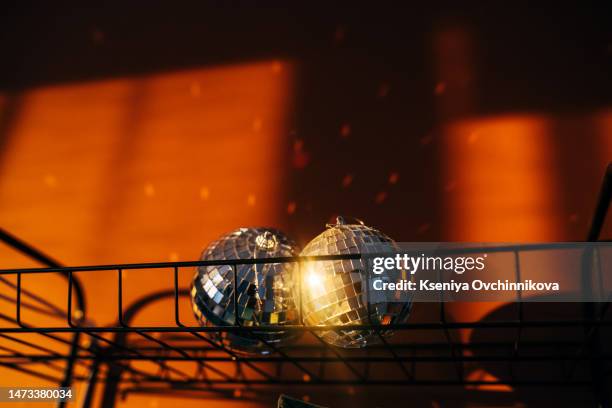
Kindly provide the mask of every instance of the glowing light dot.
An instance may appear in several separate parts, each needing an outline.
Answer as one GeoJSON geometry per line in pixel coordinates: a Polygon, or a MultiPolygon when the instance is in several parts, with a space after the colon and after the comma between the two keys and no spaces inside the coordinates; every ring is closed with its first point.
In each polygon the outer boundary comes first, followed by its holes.
{"type": "Polygon", "coordinates": [[[293,148],[294,152],[299,152],[303,150],[304,144],[303,140],[300,139],[296,139],[293,144],[293,148]]]}
{"type": "Polygon", "coordinates": [[[80,310],[75,310],[73,313],[73,317],[78,320],[79,318],[80,320],[83,316],[83,312],[80,310]]]}
{"type": "Polygon", "coordinates": [[[347,138],[350,136],[351,132],[351,128],[350,124],[346,123],[342,125],[340,129],[340,136],[343,138],[347,138]]]}
{"type": "Polygon", "coordinates": [[[479,137],[479,136],[478,132],[475,131],[470,134],[468,138],[468,142],[469,144],[473,144],[476,143],[479,137]]]}
{"type": "Polygon", "coordinates": [[[242,396],[242,390],[238,389],[235,389],[233,393],[234,398],[241,398],[242,396]]]}
{"type": "Polygon", "coordinates": [[[352,183],[353,179],[353,176],[350,174],[348,174],[344,176],[342,180],[342,186],[345,188],[349,187],[352,183]]]}
{"type": "Polygon", "coordinates": [[[302,398],[303,401],[308,402],[310,401],[310,396],[308,395],[304,395],[302,398]]]}
{"type": "Polygon", "coordinates": [[[262,126],[262,119],[260,118],[255,118],[253,121],[252,125],[252,129],[254,132],[258,132],[261,130],[262,126]]]}
{"type": "Polygon", "coordinates": [[[203,200],[208,200],[210,196],[210,192],[208,188],[204,187],[203,186],[200,190],[199,195],[202,201],[203,200]]]}
{"type": "Polygon", "coordinates": [[[253,194],[249,194],[247,198],[247,205],[250,206],[255,206],[256,202],[256,196],[253,194]]]}
{"type": "Polygon", "coordinates": [[[446,88],[446,83],[444,82],[438,82],[435,87],[434,89],[434,93],[437,95],[441,95],[445,92],[446,88]]]}
{"type": "Polygon", "coordinates": [[[381,204],[385,201],[387,197],[387,193],[383,191],[377,194],[375,198],[375,203],[377,204],[381,204]]]}
{"type": "Polygon", "coordinates": [[[287,207],[287,212],[289,215],[294,214],[297,208],[297,204],[293,201],[289,203],[287,207]]]}
{"type": "Polygon", "coordinates": [[[170,262],[177,262],[179,260],[179,256],[178,253],[174,252],[172,252],[169,254],[169,258],[170,262]]]}
{"type": "Polygon", "coordinates": [[[55,176],[50,174],[46,175],[45,175],[43,179],[44,183],[47,187],[52,188],[56,187],[57,183],[57,180],[55,176]]]}
{"type": "Polygon", "coordinates": [[[308,152],[304,151],[304,142],[300,139],[296,139],[293,144],[293,149],[292,164],[294,168],[298,169],[302,169],[306,167],[310,161],[310,156],[308,152]]]}
{"type": "Polygon", "coordinates": [[[144,187],[144,191],[145,195],[149,197],[153,197],[155,194],[155,188],[152,183],[146,183],[144,187]]]}
{"type": "Polygon", "coordinates": [[[392,172],[389,176],[388,182],[390,183],[388,184],[395,184],[398,182],[399,178],[399,173],[396,172],[392,172]]]}
{"type": "Polygon", "coordinates": [[[272,64],[272,72],[276,74],[281,72],[283,67],[280,61],[274,61],[272,64]]]}
{"type": "Polygon", "coordinates": [[[303,374],[302,378],[304,382],[310,382],[311,378],[309,374],[303,374]]]}
{"type": "Polygon", "coordinates": [[[190,93],[192,97],[197,98],[201,95],[201,88],[199,83],[197,82],[192,82],[189,88],[190,93]]]}

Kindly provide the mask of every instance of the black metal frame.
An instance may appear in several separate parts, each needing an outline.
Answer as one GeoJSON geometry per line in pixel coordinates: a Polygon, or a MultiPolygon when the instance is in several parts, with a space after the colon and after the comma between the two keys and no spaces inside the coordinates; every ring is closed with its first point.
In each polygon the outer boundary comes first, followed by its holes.
{"type": "MultiPolygon", "coordinates": [[[[117,396],[132,393],[154,394],[175,392],[185,396],[213,395],[217,398],[258,398],[258,390],[280,387],[408,385],[487,386],[491,385],[589,387],[602,406],[610,406],[604,381],[612,375],[610,364],[612,356],[601,349],[601,328],[612,328],[612,322],[606,314],[610,304],[583,304],[582,319],[550,320],[526,320],[522,303],[516,303],[517,318],[507,320],[459,322],[450,320],[444,303],[432,305],[440,308],[438,321],[379,326],[367,324],[352,327],[377,330],[426,331],[433,339],[438,335],[443,341],[405,341],[398,335],[388,340],[381,336],[381,344],[362,349],[344,350],[326,344],[319,335],[322,327],[303,325],[268,327],[256,327],[257,331],[294,330],[309,333],[315,343],[300,342],[280,349],[269,343],[274,352],[266,356],[241,355],[208,338],[205,333],[227,331],[254,333],[252,328],[237,326],[215,327],[187,326],[180,320],[179,299],[189,293],[179,282],[179,269],[205,265],[232,264],[235,278],[237,264],[315,261],[345,259],[358,259],[361,255],[347,255],[295,258],[153,263],[75,267],[63,267],[56,261],[5,231],[0,230],[0,240],[47,267],[0,271],[0,284],[7,285],[15,291],[15,298],[2,298],[15,304],[15,316],[0,314],[0,320],[9,327],[0,327],[0,366],[25,373],[62,386],[69,386],[75,381],[87,381],[83,407],[93,405],[93,396],[99,382],[104,382],[101,407],[114,407],[117,396]],[[111,327],[94,325],[87,320],[85,296],[78,275],[95,271],[117,274],[117,324],[111,327]],[[129,305],[124,305],[122,274],[126,269],[163,269],[173,274],[174,288],[153,293],[129,305]],[[22,275],[54,272],[67,278],[68,301],[65,309],[59,309],[22,286],[22,275]],[[169,326],[133,326],[130,321],[144,308],[159,300],[173,303],[175,324],[169,326]],[[462,342],[454,335],[461,329],[493,330],[514,329],[514,338],[484,342],[462,342]],[[523,378],[516,374],[519,364],[562,364],[565,369],[561,378],[523,378]],[[465,366],[472,363],[506,365],[509,375],[497,380],[484,380],[465,377],[465,366]],[[581,339],[536,341],[524,338],[525,330],[545,328],[584,331],[581,339]],[[22,321],[22,308],[65,320],[62,326],[33,327],[22,321]],[[419,365],[435,364],[441,367],[439,375],[433,378],[419,376],[419,365]],[[374,364],[385,364],[385,377],[375,376],[374,364]],[[137,361],[148,361],[156,370],[149,370],[134,366],[137,361]],[[25,333],[34,333],[40,341],[23,338],[25,333]],[[68,352],[57,352],[56,346],[68,347],[68,352]],[[75,303],[80,314],[73,320],[75,303]],[[330,365],[343,367],[330,373],[330,365]],[[234,371],[231,375],[226,368],[230,363],[234,371]],[[127,336],[131,334],[137,336],[137,341],[127,336]]],[[[612,195],[612,164],[607,170],[587,241],[596,241],[599,237],[612,195]]],[[[504,247],[516,254],[516,274],[520,279],[519,247],[504,247]]]]}

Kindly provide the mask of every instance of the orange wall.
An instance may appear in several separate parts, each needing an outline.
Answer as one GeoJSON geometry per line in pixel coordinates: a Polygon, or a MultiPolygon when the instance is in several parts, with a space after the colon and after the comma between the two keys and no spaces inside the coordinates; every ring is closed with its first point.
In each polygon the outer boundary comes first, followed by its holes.
{"type": "MultiPolygon", "coordinates": [[[[2,95],[0,107],[0,120],[8,123],[5,149],[0,157],[0,225],[68,265],[164,261],[197,259],[204,246],[222,233],[241,226],[258,225],[283,226],[285,210],[283,181],[286,117],[291,108],[293,75],[293,65],[284,61],[265,61],[158,74],[144,77],[60,85],[29,90],[19,95],[2,95]]],[[[107,273],[81,274],[89,302],[88,317],[96,320],[96,324],[111,324],[116,318],[116,275],[107,273]]],[[[171,275],[166,271],[127,271],[124,277],[125,305],[148,292],[172,287],[171,275]]],[[[57,305],[66,305],[66,285],[59,277],[38,275],[23,277],[24,288],[40,293],[57,305]]],[[[139,322],[164,324],[172,321],[171,304],[162,302],[146,310],[139,322]]],[[[0,246],[1,268],[32,266],[31,262],[7,248],[0,246]]],[[[1,385],[33,383],[30,379],[0,368],[1,385]]],[[[0,313],[14,314],[14,305],[0,299],[0,313]]],[[[182,303],[183,317],[188,324],[193,322],[187,301],[182,303]]],[[[193,270],[181,273],[181,286],[187,287],[193,270]]],[[[25,322],[41,324],[34,314],[24,311],[25,322]]],[[[0,292],[14,297],[14,292],[0,284],[0,292]]],[[[138,398],[127,399],[129,406],[140,406],[138,398]]]]}

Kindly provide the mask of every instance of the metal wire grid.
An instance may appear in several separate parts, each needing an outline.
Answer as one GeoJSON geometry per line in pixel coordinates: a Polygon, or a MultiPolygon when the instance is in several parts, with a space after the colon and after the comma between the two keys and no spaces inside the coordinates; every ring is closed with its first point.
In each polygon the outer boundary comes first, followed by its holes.
{"type": "MultiPolygon", "coordinates": [[[[444,302],[439,304],[439,318],[434,322],[417,322],[381,326],[369,324],[350,326],[357,329],[385,330],[392,329],[400,332],[389,341],[381,336],[382,344],[358,350],[342,350],[324,343],[318,334],[320,326],[243,327],[239,326],[211,327],[187,326],[180,319],[179,299],[189,293],[179,285],[179,269],[218,264],[231,265],[235,276],[237,265],[255,263],[301,262],[301,258],[290,258],[133,264],[79,267],[65,267],[7,232],[0,230],[0,239],[48,267],[0,271],[0,283],[13,288],[16,297],[2,300],[15,302],[15,316],[0,314],[0,320],[9,326],[0,328],[0,366],[27,374],[61,386],[68,386],[75,381],[87,381],[83,407],[91,406],[97,383],[103,381],[102,407],[113,407],[118,393],[145,393],[150,394],[178,392],[188,396],[192,392],[207,392],[219,397],[236,397],[236,387],[253,390],[259,387],[317,386],[436,385],[479,386],[486,385],[587,387],[592,389],[598,400],[606,407],[605,381],[612,373],[609,363],[612,356],[601,348],[601,331],[612,326],[608,310],[610,304],[583,304],[582,318],[569,320],[525,320],[523,303],[517,303],[517,318],[507,320],[456,322],[449,320],[444,302]],[[298,343],[281,349],[268,343],[274,354],[267,356],[250,356],[238,354],[207,337],[206,332],[227,331],[255,333],[268,330],[293,330],[306,332],[317,341],[312,344],[298,343]],[[117,324],[111,327],[87,325],[85,296],[77,275],[94,271],[117,274],[117,324]],[[123,270],[144,268],[166,269],[173,274],[174,287],[170,290],[151,294],[128,305],[123,305],[123,270]],[[22,286],[22,275],[37,273],[56,273],[66,277],[68,298],[65,310],[59,309],[22,286]],[[168,300],[173,304],[175,321],[173,326],[133,326],[131,320],[137,312],[155,302],[168,300]],[[462,329],[492,330],[513,329],[513,338],[486,342],[461,342],[455,334],[462,329]],[[509,375],[497,380],[472,379],[464,375],[467,364],[504,364],[509,375]],[[535,341],[523,338],[525,331],[532,329],[553,329],[583,332],[581,339],[535,341]],[[556,378],[524,378],[516,373],[522,363],[544,363],[556,366],[561,375],[556,378]],[[33,327],[23,322],[21,312],[24,308],[64,319],[65,326],[33,327]],[[404,341],[399,333],[423,330],[431,338],[443,341],[404,341]],[[433,364],[442,367],[433,378],[419,375],[423,368],[433,364]],[[384,364],[385,377],[376,376],[374,365],[384,364]],[[152,364],[155,369],[144,369],[137,365],[141,360],[152,364]],[[81,316],[74,322],[74,302],[81,316]],[[342,373],[329,368],[333,365],[344,367],[342,373]],[[27,334],[35,334],[36,340],[22,338],[27,334]],[[68,349],[65,353],[54,349],[57,345],[68,349]],[[195,369],[186,370],[185,363],[194,365],[195,369]],[[15,276],[16,284],[12,283],[6,276],[15,276]],[[128,335],[135,335],[139,340],[128,340],[128,335]]],[[[612,167],[608,167],[588,238],[594,242],[599,236],[612,194],[612,167]]],[[[314,261],[360,258],[358,254],[308,258],[314,261]]],[[[515,249],[516,275],[520,281],[520,262],[515,249]]],[[[325,330],[343,328],[326,325],[325,330]]]]}
{"type": "MultiPolygon", "coordinates": [[[[179,268],[192,268],[200,265],[231,264],[234,271],[239,263],[280,262],[299,262],[298,258],[209,261],[29,269],[2,272],[2,281],[7,284],[6,275],[15,275],[15,317],[1,315],[1,319],[15,326],[0,329],[0,339],[29,347],[31,352],[18,351],[8,345],[1,345],[0,365],[60,384],[75,380],[105,382],[107,398],[111,399],[118,392],[202,391],[229,393],[224,386],[369,385],[490,385],[591,386],[595,378],[576,374],[580,365],[589,362],[595,357],[589,345],[601,327],[612,327],[612,321],[607,319],[608,303],[602,306],[596,319],[533,321],[524,319],[523,304],[517,303],[517,319],[495,321],[449,322],[444,302],[439,304],[439,321],[386,326],[367,324],[350,327],[363,329],[409,331],[422,330],[432,333],[431,337],[442,337],[443,341],[408,343],[384,339],[379,345],[360,350],[342,350],[323,342],[317,332],[321,330],[320,326],[290,325],[290,330],[305,331],[318,340],[316,344],[297,344],[280,349],[269,343],[274,352],[271,356],[249,356],[238,354],[205,336],[207,332],[219,331],[248,332],[253,335],[260,331],[287,330],[288,326],[268,327],[242,327],[238,325],[222,327],[187,326],[180,319],[180,298],[189,294],[179,283],[179,268]],[[78,297],[78,273],[101,271],[117,275],[117,325],[107,327],[87,325],[85,320],[73,321],[73,297],[78,297]],[[156,293],[124,307],[122,276],[124,270],[164,268],[173,274],[174,288],[156,293]],[[65,311],[51,310],[49,304],[22,286],[22,274],[59,273],[67,277],[68,302],[65,311]],[[173,304],[174,326],[133,326],[130,320],[141,310],[157,301],[168,301],[173,304]],[[588,328],[582,341],[522,341],[523,331],[529,328],[588,328]],[[527,362],[564,363],[566,367],[564,378],[523,379],[514,375],[514,365],[527,362]],[[484,343],[464,343],[457,340],[453,331],[469,329],[514,329],[514,339],[484,343]],[[464,371],[466,363],[506,363],[510,376],[501,380],[481,380],[466,378],[464,371]],[[33,327],[21,321],[21,309],[33,309],[50,312],[65,319],[65,326],[33,327]],[[455,371],[438,378],[420,378],[418,367],[428,363],[446,366],[442,371],[455,371]],[[382,379],[372,375],[375,364],[395,365],[396,370],[384,369],[388,376],[382,379]],[[61,353],[46,345],[50,341],[70,346],[69,352],[61,353]],[[45,338],[37,343],[19,338],[23,333],[34,333],[45,338]],[[325,367],[340,363],[344,368],[344,375],[333,374],[325,367]],[[54,376],[31,369],[32,364],[41,364],[58,375],[54,376]],[[135,361],[147,361],[155,365],[155,371],[135,367],[135,361]],[[90,373],[86,376],[67,373],[82,365],[90,373]],[[74,339],[82,334],[91,338],[87,348],[74,339]],[[194,363],[197,369],[185,370],[184,362],[194,363]],[[233,365],[232,371],[220,369],[217,364],[233,365]],[[140,340],[128,341],[128,334],[135,334],[140,340]],[[64,334],[74,335],[72,341],[65,339],[64,334]],[[103,334],[113,334],[112,340],[103,334]],[[473,352],[480,349],[487,353],[473,352]]],[[[321,256],[310,260],[355,259],[360,255],[321,256]]],[[[607,361],[612,359],[612,354],[598,353],[597,359],[607,361]]],[[[516,274],[520,279],[520,268],[517,262],[516,274]]],[[[326,326],[325,329],[336,329],[342,326],[326,326]]],[[[86,302],[76,301],[84,308],[86,302]]]]}

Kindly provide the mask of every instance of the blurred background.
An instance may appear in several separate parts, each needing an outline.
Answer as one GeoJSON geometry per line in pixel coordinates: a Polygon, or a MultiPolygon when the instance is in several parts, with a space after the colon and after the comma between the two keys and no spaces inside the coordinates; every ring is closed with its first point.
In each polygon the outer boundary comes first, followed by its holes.
{"type": "MultiPolygon", "coordinates": [[[[593,6],[492,4],[462,5],[443,3],[436,7],[383,5],[359,7],[323,4],[310,6],[205,2],[195,5],[146,3],[71,7],[59,4],[3,4],[0,25],[0,226],[68,265],[195,260],[208,242],[237,227],[266,225],[281,228],[303,245],[323,230],[325,223],[338,214],[356,216],[399,241],[483,241],[499,242],[584,241],[604,170],[612,155],[612,36],[610,11],[593,6]]],[[[92,316],[101,324],[114,321],[115,278],[88,273],[83,279],[92,316]]],[[[128,301],[172,283],[134,275],[125,276],[128,301]]],[[[500,311],[501,304],[456,305],[450,312],[457,320],[477,320],[500,311]]],[[[353,390],[346,395],[367,406],[395,406],[397,391],[373,390],[369,400],[353,390]]],[[[413,396],[425,406],[438,407],[464,393],[441,389],[434,400],[429,389],[413,396]]],[[[34,266],[33,262],[2,246],[0,252],[1,268],[34,266]]],[[[65,296],[63,284],[30,280],[27,284],[57,299],[65,296]]],[[[170,399],[133,396],[119,403],[128,406],[166,406],[170,399]]],[[[260,402],[216,401],[231,406],[270,406],[260,402]]],[[[525,406],[522,397],[514,396],[498,406],[525,406]]],[[[476,366],[474,375],[494,375],[476,366]]],[[[329,402],[311,391],[313,402],[329,402]]],[[[609,224],[602,235],[611,237],[609,224]]],[[[0,308],[13,310],[6,301],[0,308]]]]}

